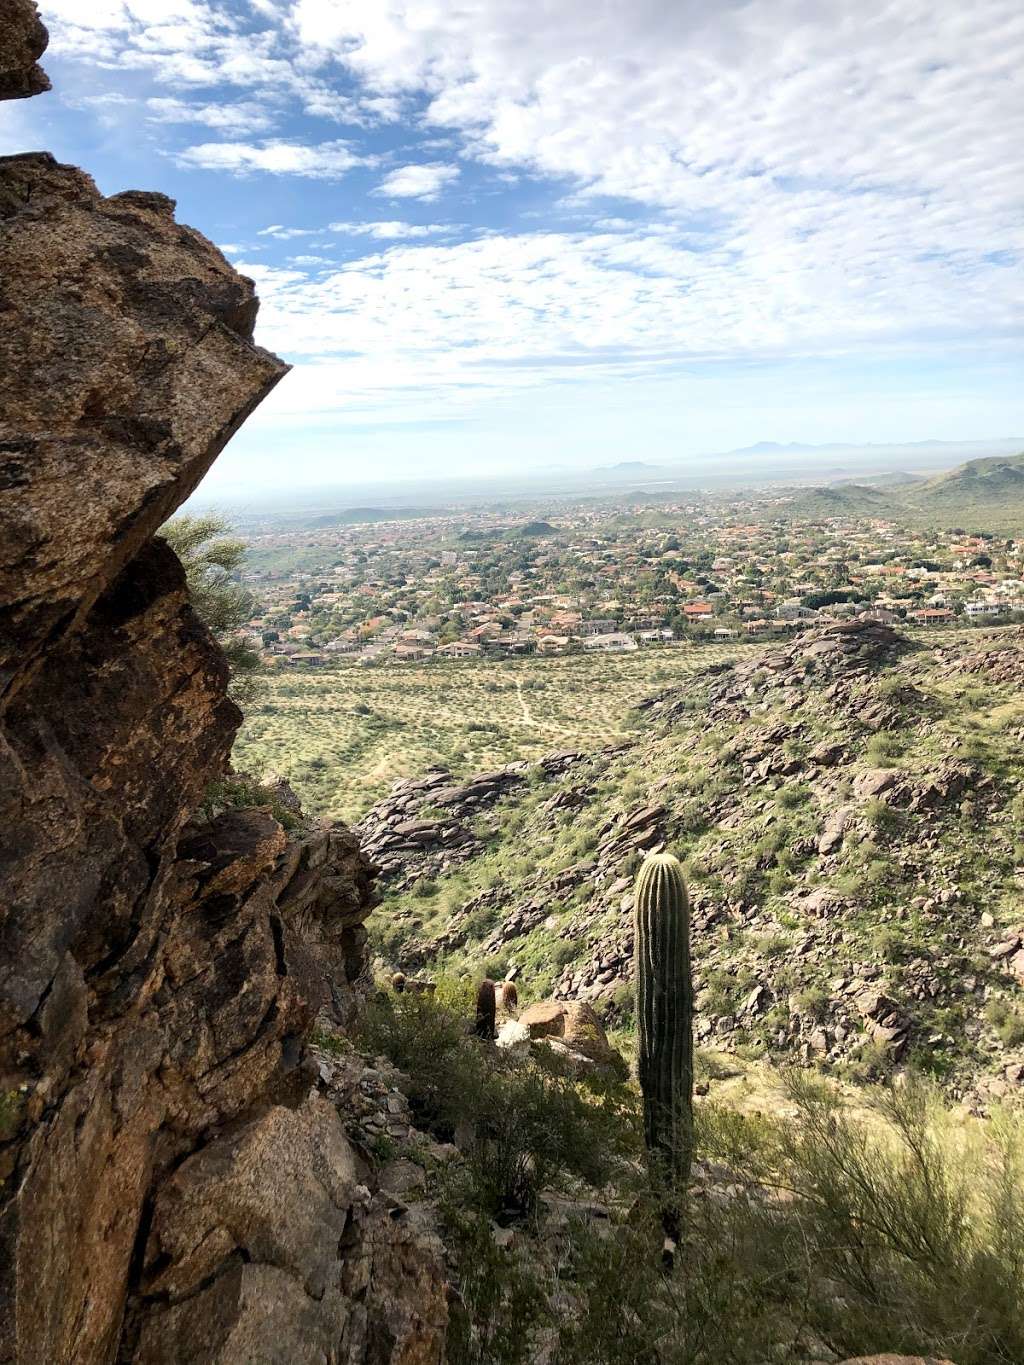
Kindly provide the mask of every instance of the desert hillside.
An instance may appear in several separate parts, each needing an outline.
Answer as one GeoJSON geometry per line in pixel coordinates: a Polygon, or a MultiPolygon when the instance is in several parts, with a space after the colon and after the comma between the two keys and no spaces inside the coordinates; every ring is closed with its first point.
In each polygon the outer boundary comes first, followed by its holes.
{"type": "Polygon", "coordinates": [[[632,879],[643,853],[668,847],[684,859],[692,897],[699,1042],[836,1069],[848,1077],[878,1078],[910,1059],[957,1094],[1000,1094],[1024,1076],[1024,761],[1024,636],[1018,626],[929,643],[888,626],[856,620],[805,634],[787,645],[697,667],[676,686],[641,701],[610,744],[511,765],[466,781],[441,771],[401,784],[358,824],[364,845],[383,868],[384,903],[370,922],[381,958],[402,968],[516,977],[521,995],[587,1000],[601,1010],[609,1027],[631,1029],[632,879]]]}

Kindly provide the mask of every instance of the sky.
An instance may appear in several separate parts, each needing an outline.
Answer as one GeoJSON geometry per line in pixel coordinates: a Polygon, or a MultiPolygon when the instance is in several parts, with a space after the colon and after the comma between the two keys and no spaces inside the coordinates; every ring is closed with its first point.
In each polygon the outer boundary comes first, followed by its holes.
{"type": "Polygon", "coordinates": [[[178,200],[178,218],[202,230],[260,289],[257,339],[295,367],[234,440],[208,478],[225,486],[267,487],[436,476],[504,474],[632,460],[671,463],[764,440],[822,443],[994,438],[1023,434],[1024,7],[1014,0],[390,0],[40,0],[52,41],[43,62],[55,92],[0,108],[0,153],[43,148],[92,172],[102,192],[157,188],[178,200]]]}

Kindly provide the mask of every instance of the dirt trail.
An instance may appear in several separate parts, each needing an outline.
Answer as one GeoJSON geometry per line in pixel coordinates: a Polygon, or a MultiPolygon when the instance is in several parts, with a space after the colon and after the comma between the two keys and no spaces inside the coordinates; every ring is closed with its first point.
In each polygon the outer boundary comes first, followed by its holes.
{"type": "Polygon", "coordinates": [[[533,726],[537,724],[522,691],[522,684],[521,680],[517,678],[515,684],[519,701],[522,711],[523,719],[526,724],[533,726]]]}

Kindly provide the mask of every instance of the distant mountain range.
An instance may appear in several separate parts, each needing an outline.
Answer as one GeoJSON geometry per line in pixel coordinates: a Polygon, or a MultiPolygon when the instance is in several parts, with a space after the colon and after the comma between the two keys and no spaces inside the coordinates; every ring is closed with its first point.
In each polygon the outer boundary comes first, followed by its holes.
{"type": "Polygon", "coordinates": [[[598,474],[631,475],[663,472],[670,467],[637,461],[623,461],[612,465],[596,467],[592,472],[598,474]]]}
{"type": "MultiPolygon", "coordinates": [[[[819,477],[830,480],[840,478],[870,483],[893,477],[889,471],[879,471],[879,462],[891,457],[894,467],[906,463],[918,468],[943,468],[959,458],[969,462],[975,458],[1015,456],[1024,446],[1024,437],[962,441],[929,440],[905,443],[877,443],[861,444],[845,442],[814,444],[799,442],[760,441],[748,446],[688,458],[684,461],[661,463],[638,460],[626,460],[593,468],[589,472],[592,477],[609,482],[640,480],[677,480],[682,476],[697,476],[707,461],[726,461],[740,465],[747,460],[754,460],[760,466],[758,474],[772,475],[771,462],[776,461],[785,466],[781,474],[795,473],[800,464],[828,459],[834,468],[820,470],[819,477]],[[862,457],[874,470],[863,477],[854,472],[862,457]]],[[[918,476],[903,472],[900,477],[905,481],[918,476]]]]}
{"type": "Polygon", "coordinates": [[[1009,452],[1024,448],[1024,437],[972,441],[953,441],[933,440],[899,443],[835,443],[809,444],[797,442],[784,443],[762,441],[749,446],[730,450],[725,455],[736,457],[771,455],[896,452],[902,450],[924,453],[934,450],[937,455],[978,450],[995,451],[1002,448],[1009,452]]]}

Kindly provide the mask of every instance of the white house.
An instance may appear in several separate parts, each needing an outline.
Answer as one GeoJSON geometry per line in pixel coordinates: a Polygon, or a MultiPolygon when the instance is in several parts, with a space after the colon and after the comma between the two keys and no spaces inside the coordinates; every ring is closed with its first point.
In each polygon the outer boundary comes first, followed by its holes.
{"type": "Polygon", "coordinates": [[[636,651],[639,647],[636,642],[631,636],[621,633],[608,633],[587,638],[584,645],[585,649],[606,652],[623,652],[636,651]]]}

